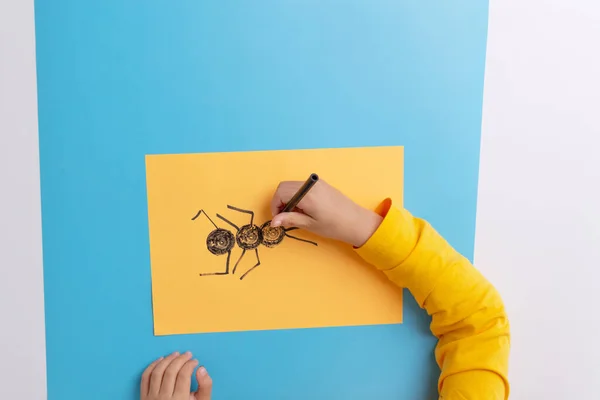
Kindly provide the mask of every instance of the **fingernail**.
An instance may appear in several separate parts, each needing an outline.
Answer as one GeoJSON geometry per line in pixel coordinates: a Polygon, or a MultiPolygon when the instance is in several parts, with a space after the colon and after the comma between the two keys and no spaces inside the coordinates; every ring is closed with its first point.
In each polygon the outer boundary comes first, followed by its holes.
{"type": "Polygon", "coordinates": [[[204,366],[202,366],[199,368],[199,372],[200,376],[206,376],[207,374],[207,372],[204,366]]]}
{"type": "Polygon", "coordinates": [[[176,352],[173,353],[174,356],[179,356],[180,354],[180,353],[176,351],[176,352]]]}
{"type": "Polygon", "coordinates": [[[186,356],[190,356],[193,354],[189,351],[187,351],[183,354],[186,356]]]}
{"type": "Polygon", "coordinates": [[[271,224],[272,227],[277,227],[281,226],[281,221],[279,220],[273,220],[271,224]]]}

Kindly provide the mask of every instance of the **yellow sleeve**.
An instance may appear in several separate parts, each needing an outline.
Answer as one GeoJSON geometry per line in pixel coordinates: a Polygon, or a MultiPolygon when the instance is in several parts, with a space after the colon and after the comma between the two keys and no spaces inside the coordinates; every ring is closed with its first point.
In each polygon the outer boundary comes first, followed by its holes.
{"type": "Polygon", "coordinates": [[[494,288],[472,265],[468,260],[456,251],[425,221],[414,217],[407,211],[393,206],[391,200],[387,198],[376,211],[384,217],[378,229],[364,245],[356,250],[364,259],[381,270],[397,285],[408,288],[417,301],[432,317],[431,331],[439,339],[435,353],[436,360],[441,369],[438,385],[440,399],[449,400],[506,400],[509,394],[507,375],[510,340],[509,324],[502,299],[494,288]]]}

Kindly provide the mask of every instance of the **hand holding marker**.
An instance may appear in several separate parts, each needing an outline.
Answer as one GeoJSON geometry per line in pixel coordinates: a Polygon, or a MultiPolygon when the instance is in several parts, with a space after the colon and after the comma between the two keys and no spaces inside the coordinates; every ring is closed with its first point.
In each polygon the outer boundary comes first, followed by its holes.
{"type": "Polygon", "coordinates": [[[319,178],[317,174],[312,173],[306,181],[289,201],[281,211],[281,213],[293,211],[299,203],[314,185],[318,182],[319,178]]]}

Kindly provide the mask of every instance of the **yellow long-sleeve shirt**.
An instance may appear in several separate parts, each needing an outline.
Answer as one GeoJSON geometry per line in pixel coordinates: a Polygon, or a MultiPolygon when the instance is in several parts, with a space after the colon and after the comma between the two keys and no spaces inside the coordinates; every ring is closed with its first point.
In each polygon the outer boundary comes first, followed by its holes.
{"type": "Polygon", "coordinates": [[[420,306],[432,316],[431,331],[439,339],[435,353],[436,360],[441,369],[438,387],[441,400],[506,400],[509,394],[507,375],[510,340],[509,324],[502,299],[494,288],[471,264],[468,260],[456,251],[425,221],[414,217],[407,210],[396,208],[388,198],[380,206],[377,211],[384,218],[377,230],[365,244],[356,250],[364,259],[381,270],[397,285],[408,288],[420,306]]]}

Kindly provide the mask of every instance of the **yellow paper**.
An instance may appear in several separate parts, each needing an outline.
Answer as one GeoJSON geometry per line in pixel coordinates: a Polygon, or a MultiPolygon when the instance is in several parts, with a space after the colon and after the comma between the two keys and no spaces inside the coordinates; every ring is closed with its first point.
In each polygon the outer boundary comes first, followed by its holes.
{"type": "Polygon", "coordinates": [[[154,330],[156,335],[253,330],[301,328],[400,323],[402,319],[402,291],[387,281],[383,274],[364,262],[348,245],[320,238],[302,230],[290,231],[294,236],[316,242],[318,246],[285,237],[281,243],[271,248],[261,245],[257,248],[261,264],[240,280],[241,275],[257,264],[255,250],[246,251],[234,275],[231,270],[243,251],[236,243],[231,251],[230,260],[230,274],[203,276],[199,274],[225,272],[227,255],[214,255],[207,249],[207,238],[216,227],[202,214],[192,221],[200,209],[204,210],[216,225],[236,235],[236,229],[217,217],[218,213],[239,227],[250,223],[250,215],[227,208],[228,205],[254,211],[254,224],[260,226],[271,218],[269,204],[278,183],[285,180],[305,180],[313,172],[363,206],[374,208],[386,197],[392,197],[400,205],[403,197],[403,147],[373,147],[362,148],[165,155],[147,155],[146,162],[151,259],[154,330]]]}

